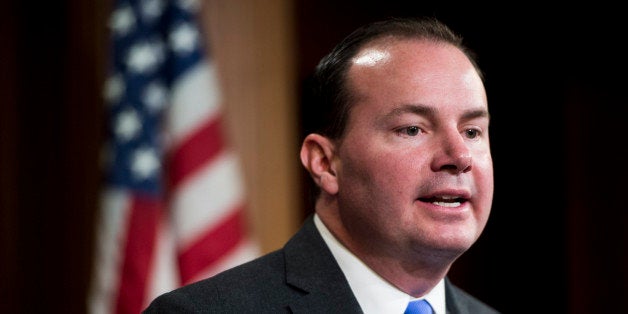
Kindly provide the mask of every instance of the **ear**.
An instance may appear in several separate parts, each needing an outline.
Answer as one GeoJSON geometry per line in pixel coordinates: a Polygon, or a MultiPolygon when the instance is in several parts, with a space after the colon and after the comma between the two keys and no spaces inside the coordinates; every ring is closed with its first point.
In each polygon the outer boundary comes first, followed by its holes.
{"type": "Polygon", "coordinates": [[[300,156],[303,166],[307,169],[314,181],[322,190],[331,195],[338,193],[338,185],[336,172],[332,163],[333,159],[335,156],[335,147],[333,142],[327,138],[318,134],[309,134],[304,140],[301,147],[300,156]]]}

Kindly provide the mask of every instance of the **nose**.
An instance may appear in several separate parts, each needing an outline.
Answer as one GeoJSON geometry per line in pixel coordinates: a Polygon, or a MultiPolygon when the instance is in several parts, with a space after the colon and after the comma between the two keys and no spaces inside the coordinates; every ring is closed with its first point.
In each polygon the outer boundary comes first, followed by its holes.
{"type": "Polygon", "coordinates": [[[438,147],[435,153],[432,164],[432,171],[447,171],[456,174],[467,172],[472,169],[472,162],[473,164],[471,153],[468,144],[462,134],[454,132],[451,132],[456,134],[447,134],[437,143],[438,147]]]}

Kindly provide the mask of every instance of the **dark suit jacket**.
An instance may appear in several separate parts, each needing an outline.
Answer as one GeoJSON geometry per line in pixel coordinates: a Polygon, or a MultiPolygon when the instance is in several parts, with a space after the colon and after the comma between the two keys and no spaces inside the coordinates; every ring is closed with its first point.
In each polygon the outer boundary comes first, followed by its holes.
{"type": "MultiPolygon", "coordinates": [[[[299,231],[287,243],[284,248],[238,266],[207,279],[191,284],[162,295],[155,299],[143,313],[324,313],[363,313],[345,277],[315,226],[311,215],[299,231]]],[[[446,299],[448,314],[489,314],[498,312],[456,287],[446,278],[446,299]]]]}

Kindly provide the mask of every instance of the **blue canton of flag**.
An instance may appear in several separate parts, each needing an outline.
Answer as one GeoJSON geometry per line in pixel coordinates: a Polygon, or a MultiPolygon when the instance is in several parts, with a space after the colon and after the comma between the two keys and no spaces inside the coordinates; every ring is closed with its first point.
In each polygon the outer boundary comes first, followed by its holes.
{"type": "Polygon", "coordinates": [[[108,174],[110,185],[156,195],[163,192],[162,171],[165,140],[162,136],[162,118],[164,110],[169,105],[168,100],[170,87],[182,73],[199,62],[203,56],[200,37],[194,14],[198,5],[197,1],[177,1],[147,0],[137,1],[121,0],[116,2],[116,7],[110,21],[113,39],[112,73],[106,84],[106,96],[110,111],[110,136],[108,174]]]}

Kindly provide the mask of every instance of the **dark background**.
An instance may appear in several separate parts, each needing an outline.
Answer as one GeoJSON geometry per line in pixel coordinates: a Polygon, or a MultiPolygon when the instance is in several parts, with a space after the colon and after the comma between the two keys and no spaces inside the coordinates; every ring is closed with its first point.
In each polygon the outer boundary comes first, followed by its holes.
{"type": "MultiPolygon", "coordinates": [[[[492,119],[491,132],[496,185],[493,213],[480,241],[455,263],[450,276],[455,283],[505,313],[628,313],[628,206],[625,201],[628,173],[628,135],[626,29],[624,11],[600,2],[548,8],[545,3],[509,3],[483,7],[466,4],[396,1],[300,1],[295,2],[297,79],[305,81],[316,63],[334,44],[360,24],[389,16],[435,15],[450,25],[479,56],[479,65],[484,69],[492,119]]],[[[84,313],[94,239],[92,233],[100,178],[97,162],[102,140],[103,109],[100,94],[104,59],[106,4],[73,0],[62,2],[1,2],[0,7],[0,307],[1,313],[84,313]]]]}

